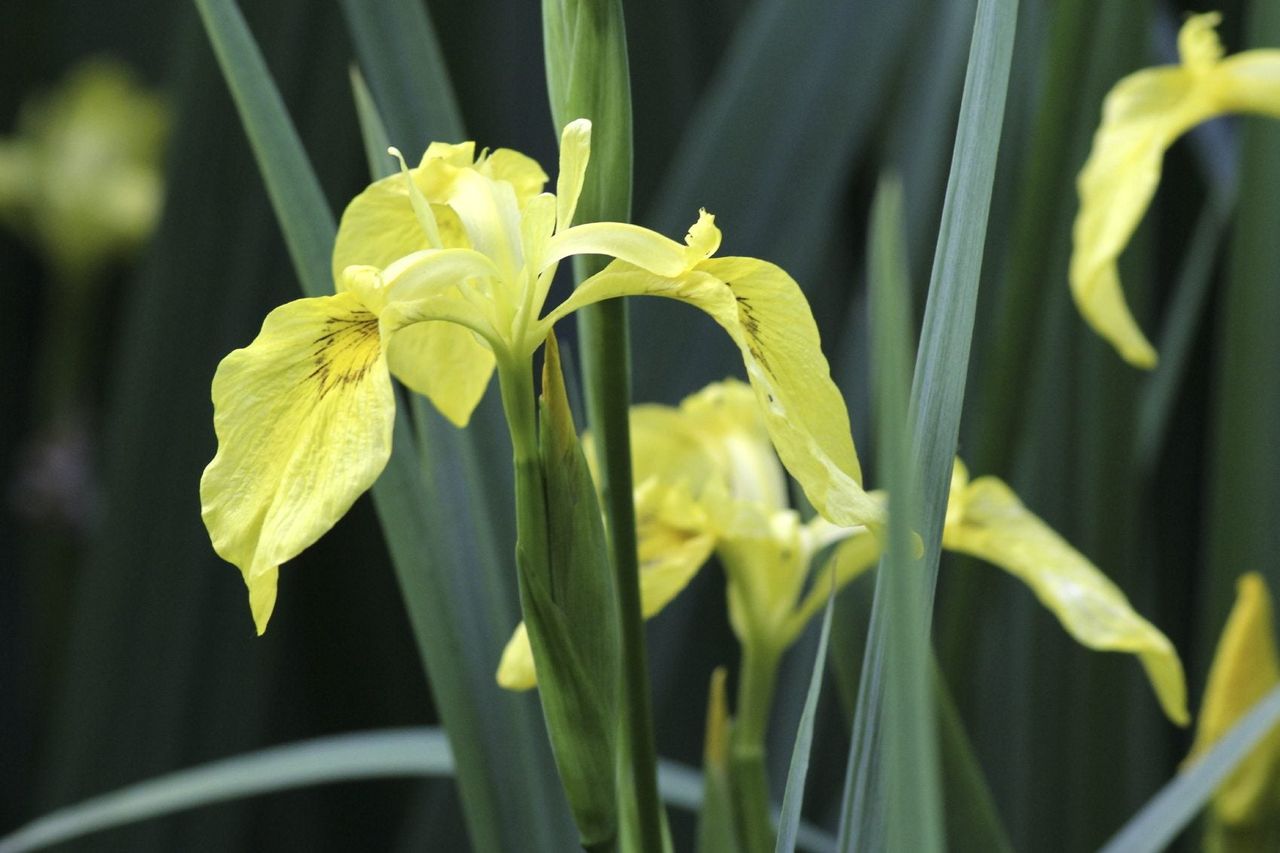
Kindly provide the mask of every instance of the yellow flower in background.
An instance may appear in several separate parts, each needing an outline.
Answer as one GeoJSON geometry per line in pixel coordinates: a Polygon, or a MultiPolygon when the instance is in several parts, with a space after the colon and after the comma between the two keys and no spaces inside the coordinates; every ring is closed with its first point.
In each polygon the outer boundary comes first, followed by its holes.
{"type": "Polygon", "coordinates": [[[263,632],[274,606],[279,566],[320,538],[376,479],[389,457],[395,404],[391,375],[430,399],[455,425],[465,426],[495,371],[526,371],[556,322],[584,305],[625,295],[665,296],[695,305],[712,316],[739,346],[772,443],[817,509],[846,526],[879,519],[883,509],[863,492],[846,410],[821,352],[816,325],[797,283],[776,266],[753,258],[713,258],[721,238],[712,216],[703,212],[681,244],[639,226],[607,222],[571,225],[589,159],[591,123],[579,119],[564,128],[556,195],[541,192],[548,177],[534,161],[512,150],[475,153],[474,143],[430,145],[418,166],[374,183],[350,203],[342,218],[334,249],[335,295],[294,301],[271,312],[254,342],[224,359],[212,383],[219,451],[201,478],[202,511],[216,551],[243,572],[257,629],[263,632]],[[546,315],[543,306],[559,261],[580,254],[602,254],[616,259],[546,315]]]}
{"type": "MultiPolygon", "coordinates": [[[[1236,600],[1220,639],[1210,671],[1198,722],[1196,737],[1187,761],[1193,761],[1209,751],[1255,704],[1280,683],[1280,666],[1274,633],[1271,596],[1261,575],[1249,572],[1238,580],[1236,600]]],[[[1280,818],[1280,728],[1267,736],[1224,782],[1215,794],[1212,803],[1212,817],[1229,828],[1238,829],[1280,818]]]]}
{"type": "MultiPolygon", "coordinates": [[[[825,603],[833,583],[839,589],[877,564],[882,545],[867,527],[839,528],[819,517],[805,523],[787,501],[785,474],[771,448],[749,388],[732,380],[712,385],[682,402],[679,408],[650,405],[633,407],[632,428],[643,611],[651,617],[684,588],[714,551],[726,570],[731,624],[740,640],[779,650],[788,647],[825,603]],[[815,557],[833,543],[840,543],[819,572],[810,571],[815,557]]],[[[1085,558],[1024,507],[1007,485],[992,476],[970,481],[964,465],[956,461],[943,537],[944,548],[990,561],[1026,583],[1076,640],[1092,649],[1133,653],[1139,657],[1167,716],[1181,725],[1188,721],[1182,666],[1170,641],[1133,610],[1122,592],[1085,558]]],[[[537,679],[522,625],[505,648],[497,678],[508,689],[529,689],[537,679]]]]}
{"type": "Polygon", "coordinates": [[[1225,58],[1215,30],[1221,15],[1209,13],[1189,17],[1177,37],[1181,64],[1144,69],[1121,79],[1104,100],[1102,123],[1094,137],[1092,150],[1077,180],[1081,204],[1073,230],[1074,244],[1069,273],[1072,295],[1085,320],[1131,364],[1147,369],[1156,365],[1156,352],[1135,322],[1119,283],[1117,261],[1150,203],[1160,179],[1163,153],[1178,137],[1200,123],[1225,113],[1249,113],[1280,117],[1280,49],[1249,50],[1225,58]]]}
{"type": "Polygon", "coordinates": [[[162,99],[142,87],[125,65],[106,59],[94,59],[77,66],[57,89],[32,97],[23,106],[15,135],[0,141],[0,216],[24,233],[67,281],[78,284],[108,262],[136,250],[153,231],[162,200],[161,158],[170,120],[162,99]]]}

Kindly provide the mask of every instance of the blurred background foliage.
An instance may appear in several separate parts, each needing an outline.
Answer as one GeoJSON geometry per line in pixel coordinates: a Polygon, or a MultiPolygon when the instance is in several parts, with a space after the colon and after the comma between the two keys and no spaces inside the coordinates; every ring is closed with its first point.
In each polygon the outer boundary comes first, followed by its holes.
{"type": "MultiPolygon", "coordinates": [[[[0,34],[0,132],[13,132],[25,98],[59,83],[86,56],[116,56],[161,93],[171,109],[162,218],[148,247],[96,277],[92,307],[68,332],[57,301],[54,263],[11,230],[0,236],[0,649],[0,831],[52,808],[172,769],[307,736],[437,721],[394,576],[368,499],[285,572],[283,600],[270,633],[255,639],[240,579],[213,554],[200,518],[196,483],[214,448],[208,385],[220,357],[251,339],[267,309],[297,295],[299,288],[243,131],[192,4],[114,0],[109,9],[63,0],[11,12],[0,34]],[[76,511],[42,512],[31,490],[32,460],[55,434],[39,403],[49,358],[76,340],[86,342],[73,390],[85,441],[71,462],[76,511]]],[[[1180,649],[1197,702],[1237,575],[1255,569],[1280,589],[1280,286],[1280,125],[1260,119],[1214,121],[1172,148],[1157,198],[1120,267],[1127,291],[1162,352],[1162,368],[1148,376],[1128,368],[1078,319],[1065,286],[1075,183],[1108,88],[1130,70],[1171,59],[1183,3],[1022,0],[959,450],[975,473],[1006,477],[1029,506],[1100,566],[1180,649]]],[[[811,300],[837,380],[846,393],[864,465],[871,467],[864,243],[872,188],[885,170],[901,175],[918,319],[938,224],[973,17],[974,0],[717,0],[626,3],[633,91],[636,221],[678,237],[704,205],[725,231],[724,253],[766,257],[793,273],[811,300]]],[[[947,556],[938,593],[934,648],[1013,844],[1019,849],[1092,850],[1174,773],[1191,737],[1166,723],[1132,659],[1088,653],[1073,643],[1021,585],[988,567],[947,556]]],[[[347,783],[204,808],[66,846],[79,849],[461,849],[466,835],[451,782],[347,783]]],[[[477,0],[468,4],[428,2],[469,138],[555,162],[556,140],[546,97],[538,4],[477,0]]],[[[312,1],[241,2],[335,211],[364,186],[368,174],[347,76],[355,51],[340,3],[312,1]]],[[[736,658],[719,575],[707,571],[648,627],[659,754],[698,765],[710,671],[736,658]]],[[[635,399],[670,403],[741,366],[729,343],[697,312],[660,300],[632,308],[635,399]]],[[[832,827],[839,799],[871,588],[865,579],[839,598],[833,626],[830,683],[820,705],[805,816],[832,827]]],[[[779,798],[817,638],[816,625],[785,661],[769,749],[779,798]]],[[[1264,0],[1222,2],[1227,50],[1280,45],[1280,15],[1264,0]]],[[[500,430],[482,431],[476,458],[505,478],[509,449],[500,430]]],[[[678,848],[690,846],[693,819],[671,811],[678,848]]],[[[493,509],[505,556],[511,515],[502,498],[493,509]]],[[[471,566],[451,566],[464,590],[471,566]]],[[[428,141],[392,140],[410,153],[428,141]]]]}

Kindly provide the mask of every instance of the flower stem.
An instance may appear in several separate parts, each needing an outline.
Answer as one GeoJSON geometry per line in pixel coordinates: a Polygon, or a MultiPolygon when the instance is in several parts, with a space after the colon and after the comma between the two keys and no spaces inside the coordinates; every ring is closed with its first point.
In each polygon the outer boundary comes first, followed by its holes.
{"type": "Polygon", "coordinates": [[[779,655],[774,649],[744,643],[739,675],[737,708],[732,729],[730,755],[730,769],[742,847],[748,853],[766,853],[774,848],[774,832],[770,812],[770,796],[765,761],[765,738],[776,680],[779,655]]]}
{"type": "MultiPolygon", "coordinates": [[[[545,495],[537,428],[536,404],[530,364],[499,364],[499,379],[502,401],[512,443],[516,493],[517,545],[530,568],[537,572],[544,569],[549,558],[547,536],[545,495]]],[[[517,573],[523,586],[524,580],[522,571],[517,573]]]]}
{"type": "Polygon", "coordinates": [[[657,792],[656,761],[645,637],[641,604],[630,448],[629,419],[630,383],[629,337],[626,306],[620,299],[585,308],[578,316],[590,423],[595,436],[617,597],[623,659],[622,688],[623,717],[620,746],[624,768],[630,768],[630,788],[635,800],[636,829],[640,851],[660,851],[664,849],[661,807],[657,792]]]}

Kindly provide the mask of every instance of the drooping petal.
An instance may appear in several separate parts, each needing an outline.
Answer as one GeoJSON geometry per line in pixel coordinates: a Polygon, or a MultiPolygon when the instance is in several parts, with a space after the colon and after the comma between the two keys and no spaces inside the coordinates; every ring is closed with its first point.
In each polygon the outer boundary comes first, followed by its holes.
{"type": "Polygon", "coordinates": [[[343,283],[369,307],[380,315],[390,371],[412,390],[425,396],[456,426],[464,427],[486,389],[495,367],[494,351],[473,329],[487,329],[490,321],[459,290],[471,279],[488,278],[498,274],[488,257],[469,249],[448,249],[417,252],[402,258],[380,272],[370,267],[349,267],[343,271],[343,283]]]}
{"type": "Polygon", "coordinates": [[[1150,368],[1156,363],[1156,352],[1138,327],[1127,306],[1120,285],[1116,262],[1146,211],[1159,182],[1164,152],[1179,135],[1210,116],[1213,111],[1212,91],[1182,66],[1142,70],[1121,80],[1108,95],[1104,103],[1102,123],[1094,138],[1093,147],[1077,181],[1081,204],[1073,230],[1074,245],[1070,268],[1071,290],[1076,303],[1086,321],[1133,365],[1150,368]]]}
{"type": "Polygon", "coordinates": [[[1250,51],[1222,60],[1222,49],[1214,30],[1221,17],[1216,13],[1191,16],[1178,35],[1182,65],[1143,69],[1120,80],[1104,100],[1102,122],[1077,183],[1081,202],[1073,231],[1074,244],[1069,273],[1073,297],[1085,320],[1131,364],[1148,369],[1156,364],[1156,353],[1131,314],[1121,288],[1116,262],[1150,203],[1159,182],[1164,152],[1183,133],[1200,123],[1226,112],[1251,112],[1280,117],[1280,50],[1250,51]]]}
{"type": "Polygon", "coordinates": [[[677,299],[702,309],[727,331],[738,346],[770,436],[785,467],[800,484],[814,507],[832,522],[846,526],[881,523],[884,509],[861,488],[861,474],[851,436],[848,414],[842,396],[831,379],[810,309],[796,282],[777,266],[752,258],[710,258],[699,263],[692,271],[668,278],[618,261],[582,284],[569,299],[546,317],[546,326],[585,305],[616,297],[646,295],[677,299]]]}
{"type": "Polygon", "coordinates": [[[375,481],[389,459],[395,406],[377,319],[352,292],[334,296],[296,300],[274,310],[266,317],[261,332],[248,347],[231,352],[219,365],[212,384],[218,451],[201,478],[202,514],[217,553],[243,571],[258,632],[264,631],[275,602],[278,567],[321,537],[375,481]]]}
{"type": "Polygon", "coordinates": [[[951,499],[960,505],[949,510],[943,537],[944,548],[988,560],[1023,581],[1078,642],[1095,650],[1133,653],[1139,657],[1167,717],[1182,726],[1188,722],[1185,681],[1180,660],[1170,640],[1133,610],[1125,596],[1104,574],[1024,506],[1011,489],[996,477],[979,477],[951,499]]]}
{"type": "Polygon", "coordinates": [[[388,364],[392,373],[412,390],[427,397],[448,420],[459,428],[467,426],[471,415],[485,393],[495,368],[495,358],[492,350],[467,329],[449,322],[429,321],[407,326],[391,337],[388,344],[388,364]]]}
{"type": "MultiPolygon", "coordinates": [[[[663,609],[692,579],[710,557],[717,543],[716,534],[710,529],[706,516],[684,485],[670,486],[654,478],[642,482],[636,493],[637,531],[642,613],[645,619],[651,618],[663,609]]],[[[508,690],[526,690],[536,686],[536,672],[525,624],[520,623],[504,650],[497,674],[497,684],[508,690]]]]}
{"type": "MultiPolygon", "coordinates": [[[[1273,624],[1271,596],[1261,575],[1249,572],[1238,580],[1236,600],[1218,644],[1210,671],[1198,722],[1196,737],[1187,761],[1193,761],[1211,749],[1252,707],[1280,682],[1280,669],[1273,624]]],[[[1280,730],[1275,730],[1245,759],[1219,789],[1214,798],[1216,816],[1228,824],[1246,823],[1257,817],[1265,799],[1270,795],[1273,804],[1280,764],[1280,730]]]]}

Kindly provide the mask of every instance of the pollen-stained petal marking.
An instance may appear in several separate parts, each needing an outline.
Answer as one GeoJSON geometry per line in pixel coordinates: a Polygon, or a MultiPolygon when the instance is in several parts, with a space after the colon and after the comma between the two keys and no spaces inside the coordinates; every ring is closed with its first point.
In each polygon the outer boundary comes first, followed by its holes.
{"type": "Polygon", "coordinates": [[[219,365],[212,387],[218,450],[201,479],[202,514],[216,551],[243,572],[258,633],[264,631],[274,606],[279,565],[292,558],[323,535],[375,481],[389,459],[395,404],[377,320],[351,292],[335,296],[301,299],[275,309],[265,319],[261,332],[248,347],[231,352],[219,365]]]}

